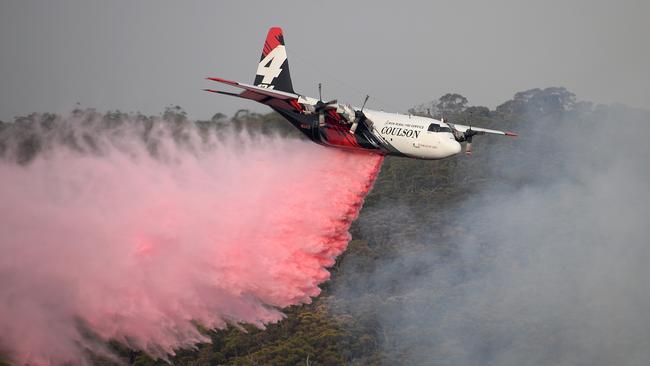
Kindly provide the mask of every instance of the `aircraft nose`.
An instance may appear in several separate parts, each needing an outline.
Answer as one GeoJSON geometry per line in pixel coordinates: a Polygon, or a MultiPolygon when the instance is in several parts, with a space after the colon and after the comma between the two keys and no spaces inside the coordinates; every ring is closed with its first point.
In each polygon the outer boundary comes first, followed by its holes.
{"type": "Polygon", "coordinates": [[[445,148],[446,152],[448,155],[446,156],[451,156],[459,153],[462,149],[461,144],[454,139],[452,138],[446,141],[448,142],[445,144],[445,148]]]}

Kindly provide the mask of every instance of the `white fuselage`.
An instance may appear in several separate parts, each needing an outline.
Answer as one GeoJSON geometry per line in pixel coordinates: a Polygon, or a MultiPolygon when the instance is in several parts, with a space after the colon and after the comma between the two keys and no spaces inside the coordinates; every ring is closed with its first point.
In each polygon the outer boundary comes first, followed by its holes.
{"type": "Polygon", "coordinates": [[[373,133],[379,136],[385,141],[401,153],[407,156],[422,159],[442,159],[456,154],[461,151],[461,145],[456,140],[451,132],[449,132],[449,126],[444,122],[431,118],[370,110],[365,110],[364,113],[368,119],[372,124],[373,133]],[[436,128],[430,129],[432,123],[448,131],[437,132],[436,128]]]}

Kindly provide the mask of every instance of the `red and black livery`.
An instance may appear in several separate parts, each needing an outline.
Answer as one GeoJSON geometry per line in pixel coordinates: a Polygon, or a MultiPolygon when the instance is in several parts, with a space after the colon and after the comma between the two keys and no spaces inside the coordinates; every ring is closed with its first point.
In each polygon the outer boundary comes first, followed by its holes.
{"type": "Polygon", "coordinates": [[[207,79],[244,89],[240,94],[207,89],[207,91],[249,99],[267,105],[280,114],[313,141],[320,144],[345,148],[369,150],[384,154],[389,153],[398,153],[397,149],[391,149],[390,144],[380,140],[371,130],[371,124],[359,123],[356,129],[351,133],[352,119],[356,120],[365,118],[362,113],[356,112],[344,114],[338,112],[337,105],[332,105],[296,94],[293,89],[282,29],[277,26],[269,29],[261,55],[253,85],[217,78],[207,79]]]}

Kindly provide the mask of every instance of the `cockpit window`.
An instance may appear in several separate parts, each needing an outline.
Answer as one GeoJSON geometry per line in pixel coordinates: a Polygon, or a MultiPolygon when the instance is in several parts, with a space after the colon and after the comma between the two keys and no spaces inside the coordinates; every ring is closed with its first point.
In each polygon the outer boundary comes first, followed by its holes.
{"type": "Polygon", "coordinates": [[[428,130],[430,132],[439,132],[440,130],[440,125],[433,123],[429,125],[428,130]]]}
{"type": "Polygon", "coordinates": [[[441,126],[437,124],[433,123],[429,125],[428,130],[430,132],[452,132],[451,128],[445,126],[441,126]]]}

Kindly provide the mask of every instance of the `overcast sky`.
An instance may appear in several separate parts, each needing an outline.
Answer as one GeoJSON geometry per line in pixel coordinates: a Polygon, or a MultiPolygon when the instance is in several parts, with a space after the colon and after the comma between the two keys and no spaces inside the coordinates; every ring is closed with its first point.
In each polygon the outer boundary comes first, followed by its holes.
{"type": "Polygon", "coordinates": [[[214,86],[203,77],[216,76],[251,83],[268,27],[281,26],[284,30],[294,89],[301,94],[317,96],[317,82],[324,82],[324,97],[360,104],[366,94],[371,94],[370,107],[406,112],[409,107],[438,97],[447,92],[459,92],[473,104],[493,107],[512,97],[515,92],[536,87],[565,86],[583,100],[607,103],[620,102],[639,107],[650,108],[650,2],[645,0],[613,1],[395,1],[269,1],[261,2],[183,1],[1,0],[0,5],[0,120],[10,121],[15,115],[37,112],[67,112],[78,102],[84,107],[160,113],[168,103],[181,105],[194,118],[208,118],[216,112],[231,114],[241,107],[263,112],[268,109],[249,101],[208,94],[200,89],[214,86]]]}

